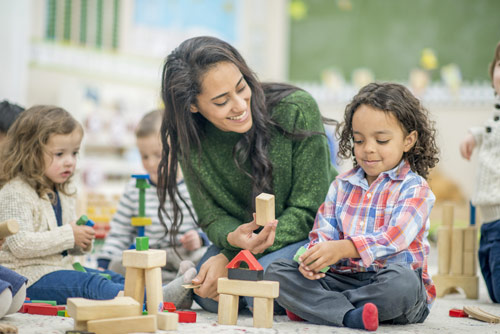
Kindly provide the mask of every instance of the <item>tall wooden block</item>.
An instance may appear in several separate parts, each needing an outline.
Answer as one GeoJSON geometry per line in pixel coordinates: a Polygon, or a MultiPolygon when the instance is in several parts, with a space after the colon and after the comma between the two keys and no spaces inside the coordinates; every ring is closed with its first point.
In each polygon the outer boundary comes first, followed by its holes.
{"type": "Polygon", "coordinates": [[[460,228],[454,228],[452,231],[451,259],[450,272],[451,275],[463,275],[463,249],[464,233],[464,229],[460,228]]]}
{"type": "Polygon", "coordinates": [[[257,328],[272,328],[273,321],[274,301],[272,298],[263,298],[255,297],[253,303],[253,326],[257,328]]]}
{"type": "Polygon", "coordinates": [[[150,315],[146,316],[140,316],[120,318],[114,318],[88,321],[87,325],[88,331],[93,332],[96,334],[123,334],[137,332],[150,332],[154,333],[157,329],[157,319],[156,315],[150,315]]]}
{"type": "Polygon", "coordinates": [[[155,315],[161,312],[163,305],[162,282],[161,267],[154,268],[145,270],[146,291],[147,301],[147,305],[148,315],[155,315]]]}
{"type": "Polygon", "coordinates": [[[142,304],[130,297],[117,297],[110,300],[94,300],[82,298],[67,298],[67,308],[68,315],[72,317],[76,322],[101,319],[134,316],[140,315],[142,311],[142,304]]]}
{"type": "Polygon", "coordinates": [[[451,250],[451,245],[452,229],[449,227],[440,227],[438,230],[438,270],[439,274],[449,274],[450,270],[451,250]]]}
{"type": "Polygon", "coordinates": [[[477,272],[477,226],[470,226],[464,229],[464,242],[463,265],[463,274],[466,276],[475,276],[477,272]]]}
{"type": "Polygon", "coordinates": [[[236,325],[237,321],[238,314],[239,296],[235,295],[223,294],[219,294],[218,315],[218,323],[222,325],[236,325]]]}
{"type": "Polygon", "coordinates": [[[442,214],[442,218],[443,220],[442,225],[448,227],[453,227],[454,217],[454,207],[452,203],[444,203],[442,206],[442,210],[443,210],[442,214]]]}
{"type": "Polygon", "coordinates": [[[217,290],[219,294],[225,294],[241,296],[245,296],[267,298],[275,298],[279,296],[279,282],[275,281],[264,281],[266,280],[257,281],[231,280],[224,277],[218,279],[218,286],[217,290]]]}
{"type": "Polygon", "coordinates": [[[256,197],[256,221],[257,225],[264,226],[275,219],[275,196],[271,194],[262,193],[256,197]]]}
{"type": "Polygon", "coordinates": [[[142,305],[144,298],[145,276],[144,269],[137,268],[131,267],[127,267],[126,270],[124,289],[124,295],[131,297],[142,305]]]}

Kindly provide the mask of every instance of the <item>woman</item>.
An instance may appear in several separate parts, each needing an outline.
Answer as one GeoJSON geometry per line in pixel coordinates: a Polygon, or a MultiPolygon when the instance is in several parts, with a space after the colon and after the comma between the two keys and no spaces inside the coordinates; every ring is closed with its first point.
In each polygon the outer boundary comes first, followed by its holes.
{"type": "MultiPolygon", "coordinates": [[[[329,159],[329,150],[321,116],[316,103],[308,93],[289,85],[260,83],[237,50],[226,42],[212,37],[195,37],[185,41],[168,56],[163,70],[162,93],[165,109],[162,125],[163,154],[159,169],[159,183],[160,209],[168,199],[175,203],[177,167],[180,163],[200,225],[212,243],[198,266],[198,275],[191,281],[202,286],[195,290],[195,300],[206,310],[217,312],[217,278],[227,276],[226,264],[242,249],[247,249],[256,255],[264,269],[276,258],[291,258],[307,237],[312,226],[317,209],[324,199],[330,183],[337,174],[329,159]],[[262,192],[274,194],[277,220],[270,222],[260,230],[254,219],[255,197],[262,192]]],[[[183,216],[176,205],[170,237],[174,238],[183,216]]]]}

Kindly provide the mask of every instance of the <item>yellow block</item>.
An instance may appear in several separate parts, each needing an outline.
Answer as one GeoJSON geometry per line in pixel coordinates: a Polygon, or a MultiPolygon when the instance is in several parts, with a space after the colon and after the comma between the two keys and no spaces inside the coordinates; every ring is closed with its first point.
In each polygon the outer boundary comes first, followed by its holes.
{"type": "Polygon", "coordinates": [[[152,224],[152,222],[151,218],[147,217],[132,217],[131,220],[131,225],[134,226],[147,226],[152,224]]]}

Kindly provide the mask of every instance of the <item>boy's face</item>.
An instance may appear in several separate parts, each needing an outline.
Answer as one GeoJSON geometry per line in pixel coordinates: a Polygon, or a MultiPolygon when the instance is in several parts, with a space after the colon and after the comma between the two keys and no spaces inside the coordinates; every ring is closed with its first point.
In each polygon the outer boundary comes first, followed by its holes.
{"type": "Polygon", "coordinates": [[[157,177],[158,167],[161,159],[162,153],[162,146],[159,134],[155,134],[144,137],[137,138],[137,146],[139,150],[141,156],[141,160],[144,168],[149,175],[151,180],[155,184],[157,184],[158,176],[157,177]]]}
{"type": "Polygon", "coordinates": [[[497,95],[500,96],[500,60],[497,60],[497,61],[494,66],[493,75],[493,86],[497,95]]]}

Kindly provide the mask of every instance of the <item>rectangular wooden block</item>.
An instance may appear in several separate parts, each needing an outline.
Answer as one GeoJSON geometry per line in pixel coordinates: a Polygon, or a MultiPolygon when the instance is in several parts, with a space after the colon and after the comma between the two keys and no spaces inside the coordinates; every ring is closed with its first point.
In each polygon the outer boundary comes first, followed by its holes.
{"type": "Polygon", "coordinates": [[[161,312],[157,314],[157,323],[158,329],[163,330],[177,330],[178,326],[178,319],[179,317],[177,313],[169,312],[161,312]]]}
{"type": "Polygon", "coordinates": [[[219,294],[225,294],[241,296],[259,297],[266,298],[275,298],[279,296],[279,282],[262,280],[263,281],[255,281],[233,280],[223,277],[218,279],[218,286],[217,290],[219,294]]]}
{"type": "Polygon", "coordinates": [[[478,299],[479,294],[479,281],[477,276],[464,276],[442,275],[438,274],[431,277],[436,287],[437,298],[440,298],[444,296],[449,293],[451,289],[456,288],[462,288],[465,293],[467,298],[472,299],[478,299]]]}
{"type": "Polygon", "coordinates": [[[236,325],[237,323],[238,312],[239,296],[235,295],[223,294],[219,294],[218,315],[218,323],[222,325],[236,325]]]}
{"type": "Polygon", "coordinates": [[[88,321],[87,325],[88,331],[94,332],[97,334],[123,334],[137,332],[156,332],[157,328],[157,315],[149,315],[147,316],[140,316],[121,318],[114,318],[88,321]]]}
{"type": "Polygon", "coordinates": [[[231,279],[243,280],[252,281],[258,281],[263,280],[263,270],[254,270],[239,268],[234,269],[229,267],[228,272],[228,278],[231,279]]]}
{"type": "Polygon", "coordinates": [[[464,251],[463,256],[463,275],[466,276],[475,276],[477,271],[477,265],[476,261],[477,257],[477,252],[468,251],[464,251]]]}
{"type": "Polygon", "coordinates": [[[477,227],[475,226],[469,226],[464,229],[464,252],[475,252],[477,247],[477,227]]]}
{"type": "Polygon", "coordinates": [[[144,269],[130,267],[126,267],[126,271],[124,289],[124,295],[132,298],[142,305],[144,298],[145,280],[145,276],[144,269]]]}
{"type": "Polygon", "coordinates": [[[126,317],[140,315],[142,310],[142,305],[132,298],[130,297],[116,297],[115,299],[109,300],[94,300],[82,298],[68,298],[66,308],[69,315],[77,321],[83,321],[110,318],[126,317]]]}
{"type": "Polygon", "coordinates": [[[166,251],[157,249],[150,249],[145,251],[129,250],[123,251],[122,262],[124,267],[130,267],[146,269],[157,267],[162,267],[166,265],[166,251]]]}
{"type": "Polygon", "coordinates": [[[450,271],[451,251],[451,245],[452,229],[449,227],[440,227],[438,230],[438,270],[439,274],[447,275],[450,271]]]}
{"type": "Polygon", "coordinates": [[[253,303],[253,326],[257,328],[272,328],[273,322],[274,300],[271,298],[259,298],[255,297],[253,303]]]}
{"type": "Polygon", "coordinates": [[[262,193],[256,197],[256,221],[257,225],[264,226],[275,219],[275,196],[271,194],[262,193]]]}
{"type": "Polygon", "coordinates": [[[451,254],[450,273],[452,275],[463,275],[463,251],[464,229],[462,228],[454,228],[452,231],[451,254]]]}
{"type": "Polygon", "coordinates": [[[148,315],[154,315],[159,313],[163,307],[162,279],[161,269],[159,266],[155,268],[145,270],[146,290],[146,296],[148,315]]]}

